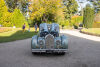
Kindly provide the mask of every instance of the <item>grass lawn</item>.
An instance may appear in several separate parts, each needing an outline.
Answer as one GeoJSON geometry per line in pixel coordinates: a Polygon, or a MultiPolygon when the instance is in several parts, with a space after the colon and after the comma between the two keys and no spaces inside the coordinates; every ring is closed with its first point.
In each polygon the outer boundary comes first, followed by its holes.
{"type": "Polygon", "coordinates": [[[87,29],[83,29],[80,31],[89,33],[93,34],[100,35],[100,28],[91,28],[87,29]]]}
{"type": "Polygon", "coordinates": [[[34,32],[34,28],[31,28],[29,33],[27,28],[24,33],[23,33],[21,28],[15,28],[17,29],[12,29],[11,31],[0,33],[0,43],[4,42],[8,42],[18,40],[29,38],[33,37],[31,36],[38,34],[34,32]]]}

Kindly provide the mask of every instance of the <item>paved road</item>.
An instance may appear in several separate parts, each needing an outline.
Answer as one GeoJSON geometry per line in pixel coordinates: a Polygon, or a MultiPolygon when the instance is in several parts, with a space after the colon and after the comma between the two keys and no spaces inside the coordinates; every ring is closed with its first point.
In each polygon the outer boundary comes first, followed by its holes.
{"type": "Polygon", "coordinates": [[[100,42],[93,41],[77,37],[70,35],[68,35],[69,39],[69,54],[63,55],[54,55],[50,54],[40,55],[32,55],[31,52],[30,48],[32,46],[30,45],[31,39],[28,39],[17,41],[6,43],[1,43],[0,46],[0,67],[100,67],[100,42]]]}

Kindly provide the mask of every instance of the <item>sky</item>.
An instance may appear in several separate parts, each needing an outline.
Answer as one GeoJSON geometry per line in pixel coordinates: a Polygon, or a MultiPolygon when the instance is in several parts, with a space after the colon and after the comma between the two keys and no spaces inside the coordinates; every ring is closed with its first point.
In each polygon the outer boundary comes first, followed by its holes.
{"type": "Polygon", "coordinates": [[[87,4],[91,4],[89,5],[93,6],[91,2],[86,0],[76,0],[79,6],[78,10],[80,11],[83,7],[84,8],[87,4]],[[80,3],[81,2],[83,3],[80,3]]]}

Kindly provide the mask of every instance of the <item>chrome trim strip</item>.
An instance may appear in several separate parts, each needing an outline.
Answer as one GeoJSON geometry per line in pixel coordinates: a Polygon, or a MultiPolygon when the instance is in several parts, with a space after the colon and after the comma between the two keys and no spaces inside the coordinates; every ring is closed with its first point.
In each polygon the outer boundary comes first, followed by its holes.
{"type": "Polygon", "coordinates": [[[68,49],[32,49],[32,52],[44,52],[48,51],[59,52],[68,52],[68,49]]]}

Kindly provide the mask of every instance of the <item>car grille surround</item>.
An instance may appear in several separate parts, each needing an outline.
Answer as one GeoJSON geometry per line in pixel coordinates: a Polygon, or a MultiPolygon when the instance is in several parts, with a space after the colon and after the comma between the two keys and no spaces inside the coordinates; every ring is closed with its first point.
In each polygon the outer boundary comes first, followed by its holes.
{"type": "Polygon", "coordinates": [[[45,36],[45,44],[47,49],[51,49],[54,48],[54,36],[50,34],[49,34],[45,36]]]}

